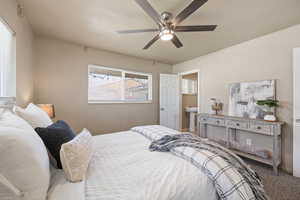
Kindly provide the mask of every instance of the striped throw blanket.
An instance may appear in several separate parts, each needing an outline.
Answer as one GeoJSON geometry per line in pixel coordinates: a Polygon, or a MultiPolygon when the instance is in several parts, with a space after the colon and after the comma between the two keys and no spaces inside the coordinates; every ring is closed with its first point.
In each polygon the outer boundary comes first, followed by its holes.
{"type": "Polygon", "coordinates": [[[230,151],[216,143],[205,140],[191,134],[180,134],[180,132],[161,126],[155,125],[153,126],[142,126],[133,128],[132,130],[141,134],[153,142],[151,143],[149,149],[153,151],[170,152],[177,156],[182,158],[190,162],[205,173],[213,182],[220,199],[225,200],[268,200],[260,180],[256,173],[245,164],[240,158],[230,151]]]}

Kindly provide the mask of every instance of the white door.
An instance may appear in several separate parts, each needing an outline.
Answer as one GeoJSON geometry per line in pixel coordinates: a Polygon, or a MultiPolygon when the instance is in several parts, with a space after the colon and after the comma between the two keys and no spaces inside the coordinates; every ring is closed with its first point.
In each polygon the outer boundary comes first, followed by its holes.
{"type": "Polygon", "coordinates": [[[294,48],[294,123],[293,142],[293,172],[294,176],[300,177],[300,48],[296,48],[295,50],[294,48]]]}
{"type": "Polygon", "coordinates": [[[178,75],[168,74],[161,74],[160,77],[160,125],[161,125],[174,129],[179,130],[179,80],[178,75]]]}

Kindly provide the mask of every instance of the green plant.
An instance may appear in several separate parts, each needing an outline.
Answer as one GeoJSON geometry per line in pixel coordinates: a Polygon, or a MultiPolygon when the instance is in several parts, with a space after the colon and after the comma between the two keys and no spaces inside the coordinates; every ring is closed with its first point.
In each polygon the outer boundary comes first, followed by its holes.
{"type": "Polygon", "coordinates": [[[264,106],[268,106],[269,108],[278,107],[279,107],[279,101],[277,100],[268,99],[266,100],[259,100],[255,103],[257,103],[257,105],[264,106]]]}

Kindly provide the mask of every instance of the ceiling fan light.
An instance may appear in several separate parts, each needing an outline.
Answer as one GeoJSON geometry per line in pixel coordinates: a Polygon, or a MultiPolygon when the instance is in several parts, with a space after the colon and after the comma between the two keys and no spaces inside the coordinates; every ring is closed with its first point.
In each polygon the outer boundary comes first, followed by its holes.
{"type": "Polygon", "coordinates": [[[161,39],[162,40],[167,41],[172,40],[174,36],[171,34],[165,34],[160,37],[161,39]]]}
{"type": "Polygon", "coordinates": [[[168,41],[173,39],[174,35],[174,31],[166,29],[162,31],[161,30],[160,36],[161,40],[168,41]]]}

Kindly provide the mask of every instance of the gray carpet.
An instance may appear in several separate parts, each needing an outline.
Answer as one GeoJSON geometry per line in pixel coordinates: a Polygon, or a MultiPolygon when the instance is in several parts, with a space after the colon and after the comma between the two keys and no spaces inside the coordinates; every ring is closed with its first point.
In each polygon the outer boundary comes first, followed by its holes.
{"type": "Polygon", "coordinates": [[[259,175],[263,181],[265,188],[266,191],[271,200],[300,200],[300,178],[296,178],[284,172],[280,171],[279,176],[275,176],[273,173],[272,168],[266,165],[255,162],[256,161],[245,160],[259,175]]]}

